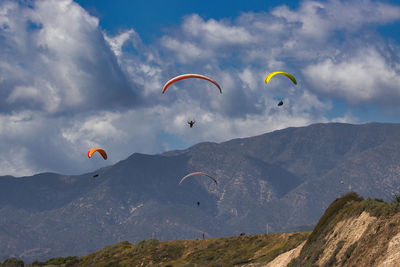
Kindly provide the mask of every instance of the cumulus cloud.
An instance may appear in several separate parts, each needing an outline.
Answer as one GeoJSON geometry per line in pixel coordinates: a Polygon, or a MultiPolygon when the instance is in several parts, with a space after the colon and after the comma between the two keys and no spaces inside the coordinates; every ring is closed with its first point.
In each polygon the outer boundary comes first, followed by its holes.
{"type": "Polygon", "coordinates": [[[344,30],[353,32],[374,23],[381,24],[392,22],[399,19],[400,13],[400,7],[375,1],[365,0],[354,0],[350,1],[338,0],[329,0],[325,2],[319,1],[303,1],[297,11],[290,10],[287,6],[281,6],[274,9],[272,14],[277,17],[283,18],[287,23],[296,25],[296,30],[299,34],[317,39],[324,38],[335,33],[335,30],[344,30]]]}
{"type": "Polygon", "coordinates": [[[133,41],[133,45],[137,48],[137,42],[141,42],[139,37],[135,31],[133,30],[135,29],[130,29],[128,30],[123,32],[116,36],[111,37],[105,34],[105,39],[108,43],[116,56],[117,56],[119,59],[122,53],[122,47],[128,40],[132,40],[133,41]]]}
{"type": "Polygon", "coordinates": [[[72,0],[41,0],[29,5],[12,1],[1,1],[0,9],[0,174],[26,175],[44,171],[51,171],[77,174],[117,162],[135,152],[156,153],[205,141],[225,141],[231,138],[251,136],[291,126],[302,126],[317,122],[362,122],[348,109],[333,116],[327,114],[336,107],[331,98],[355,105],[398,103],[400,92],[396,86],[400,81],[399,43],[389,42],[376,30],[379,26],[400,21],[400,6],[368,0],[355,0],[301,1],[298,8],[292,9],[281,5],[268,12],[249,12],[232,19],[205,19],[197,14],[188,14],[178,27],[166,29],[163,36],[149,44],[144,44],[134,27],[112,34],[99,27],[99,19],[90,15],[72,0]],[[203,80],[184,80],[172,85],[165,94],[161,94],[162,85],[172,77],[184,73],[197,73],[209,76],[221,84],[223,93],[219,94],[214,85],[203,80]],[[263,82],[267,73],[276,70],[288,71],[296,77],[298,85],[293,85],[287,78],[277,76],[267,85],[263,82]],[[109,153],[109,160],[87,159],[86,152],[92,146],[104,147],[109,153]],[[195,129],[190,129],[186,122],[190,119],[196,119],[195,129]],[[277,107],[278,100],[283,100],[284,106],[277,107]]]}
{"type": "Polygon", "coordinates": [[[350,103],[355,104],[366,102],[371,102],[385,104],[396,104],[400,99],[400,92],[398,85],[400,82],[400,69],[393,68],[390,63],[390,59],[387,59],[374,48],[364,48],[357,51],[353,54],[346,54],[340,57],[331,59],[325,59],[310,65],[304,69],[305,78],[308,79],[313,86],[322,92],[344,99],[350,103]]]}
{"type": "Polygon", "coordinates": [[[184,21],[183,26],[183,30],[188,36],[195,37],[199,38],[210,45],[217,46],[225,46],[231,44],[248,44],[253,42],[257,39],[249,33],[248,29],[240,26],[234,25],[230,25],[224,21],[218,22],[216,20],[212,19],[205,21],[198,15],[194,14],[195,15],[188,16],[184,21]]]}
{"type": "Polygon", "coordinates": [[[18,3],[5,1],[0,6],[0,21],[2,25],[0,36],[2,43],[0,47],[0,68],[1,104],[3,111],[33,109],[53,114],[68,112],[72,109],[77,110],[95,110],[99,106],[111,108],[116,108],[134,104],[137,97],[135,90],[128,81],[118,65],[116,58],[107,44],[98,26],[98,19],[89,15],[85,10],[71,0],[34,1],[32,8],[18,3]]]}

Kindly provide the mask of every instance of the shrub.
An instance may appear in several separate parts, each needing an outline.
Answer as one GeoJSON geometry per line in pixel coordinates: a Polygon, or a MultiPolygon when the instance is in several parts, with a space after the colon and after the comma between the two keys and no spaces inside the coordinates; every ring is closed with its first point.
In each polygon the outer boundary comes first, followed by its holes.
{"type": "Polygon", "coordinates": [[[135,245],[134,250],[136,252],[140,252],[145,250],[148,249],[154,248],[158,246],[159,245],[159,241],[157,239],[153,238],[148,240],[143,240],[139,242],[139,243],[135,245]]]}
{"type": "Polygon", "coordinates": [[[336,262],[336,256],[338,253],[342,248],[344,244],[344,242],[345,241],[341,240],[337,243],[336,249],[335,250],[326,264],[326,266],[333,266],[336,262]]]}
{"type": "Polygon", "coordinates": [[[314,229],[309,238],[308,241],[312,242],[318,239],[318,238],[322,231],[329,223],[332,218],[337,215],[337,214],[348,202],[355,201],[359,202],[363,200],[363,198],[358,195],[358,194],[354,192],[351,192],[337,199],[332,203],[330,205],[325,212],[314,229]]]}
{"type": "Polygon", "coordinates": [[[9,258],[5,260],[4,260],[2,264],[0,264],[1,266],[8,267],[24,267],[24,262],[21,260],[14,258],[9,258]]]}
{"type": "Polygon", "coordinates": [[[400,194],[394,194],[392,202],[396,203],[400,203],[400,194]]]}
{"type": "Polygon", "coordinates": [[[357,240],[356,242],[352,244],[352,245],[348,247],[345,253],[346,259],[347,261],[348,257],[349,259],[351,255],[355,248],[356,248],[358,244],[357,240]]]}

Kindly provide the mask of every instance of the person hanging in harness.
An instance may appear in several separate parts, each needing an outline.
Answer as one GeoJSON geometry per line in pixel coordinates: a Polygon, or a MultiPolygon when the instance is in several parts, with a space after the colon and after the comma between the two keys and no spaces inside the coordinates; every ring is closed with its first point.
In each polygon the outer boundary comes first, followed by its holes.
{"type": "Polygon", "coordinates": [[[193,128],[193,126],[195,123],[195,121],[193,120],[186,122],[189,124],[190,128],[193,128]]]}

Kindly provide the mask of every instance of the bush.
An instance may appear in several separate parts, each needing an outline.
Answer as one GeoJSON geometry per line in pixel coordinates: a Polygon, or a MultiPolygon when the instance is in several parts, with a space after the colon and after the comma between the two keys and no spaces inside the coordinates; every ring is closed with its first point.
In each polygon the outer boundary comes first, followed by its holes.
{"type": "Polygon", "coordinates": [[[0,266],[5,267],[24,267],[24,262],[21,260],[14,258],[9,258],[5,260],[4,260],[2,264],[0,266]]]}
{"type": "MultiPolygon", "coordinates": [[[[343,218],[343,216],[348,216],[355,212],[354,208],[360,205],[360,204],[363,199],[356,192],[351,192],[333,201],[327,209],[310,235],[299,256],[296,260],[290,262],[289,266],[313,266],[318,260],[325,247],[325,241],[324,237],[333,229],[335,223],[339,220],[343,218]]],[[[329,260],[333,262],[337,260],[332,258],[329,260]]]]}
{"type": "Polygon", "coordinates": [[[400,194],[394,194],[392,201],[392,202],[396,203],[400,203],[400,194]]]}
{"type": "Polygon", "coordinates": [[[351,255],[355,248],[357,247],[358,243],[357,241],[350,246],[348,248],[345,253],[346,259],[350,258],[351,255]]]}
{"type": "Polygon", "coordinates": [[[349,202],[354,201],[359,202],[363,200],[363,198],[358,195],[358,194],[354,192],[351,192],[337,199],[332,203],[330,205],[325,212],[314,229],[309,238],[308,241],[312,242],[318,239],[323,230],[329,223],[331,219],[335,217],[342,208],[349,202]]]}
{"type": "Polygon", "coordinates": [[[342,248],[344,244],[344,242],[345,241],[341,240],[337,243],[337,246],[335,250],[326,264],[326,266],[333,266],[336,262],[336,256],[338,253],[342,248]]]}
{"type": "Polygon", "coordinates": [[[158,246],[160,242],[157,239],[153,238],[148,240],[144,240],[140,241],[136,246],[135,244],[134,251],[136,252],[140,252],[145,250],[148,249],[154,248],[158,246]]]}

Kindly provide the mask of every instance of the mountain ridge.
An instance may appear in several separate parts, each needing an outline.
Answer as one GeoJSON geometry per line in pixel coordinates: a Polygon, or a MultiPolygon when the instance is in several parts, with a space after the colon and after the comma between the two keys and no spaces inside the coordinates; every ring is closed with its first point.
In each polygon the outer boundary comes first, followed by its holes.
{"type": "Polygon", "coordinates": [[[0,235],[0,259],[15,255],[24,255],[23,260],[40,260],[54,256],[83,255],[122,240],[133,242],[154,237],[160,240],[187,239],[199,237],[203,232],[212,237],[236,236],[242,232],[253,234],[266,232],[267,223],[270,233],[299,226],[315,224],[328,206],[337,196],[345,193],[351,189],[366,197],[376,197],[388,199],[399,189],[400,183],[396,178],[400,173],[400,166],[395,160],[400,157],[400,124],[371,123],[359,125],[336,123],[329,123],[298,127],[292,127],[248,138],[237,138],[221,143],[203,142],[182,150],[151,155],[135,153],[111,166],[80,175],[67,175],[47,173],[22,178],[0,177],[0,218],[4,218],[0,235]],[[180,178],[192,171],[205,171],[218,179],[218,186],[201,177],[192,177],[179,186],[180,178]],[[14,225],[18,225],[27,234],[27,241],[22,241],[14,225]],[[99,177],[93,178],[93,173],[98,173],[99,177]]]}

